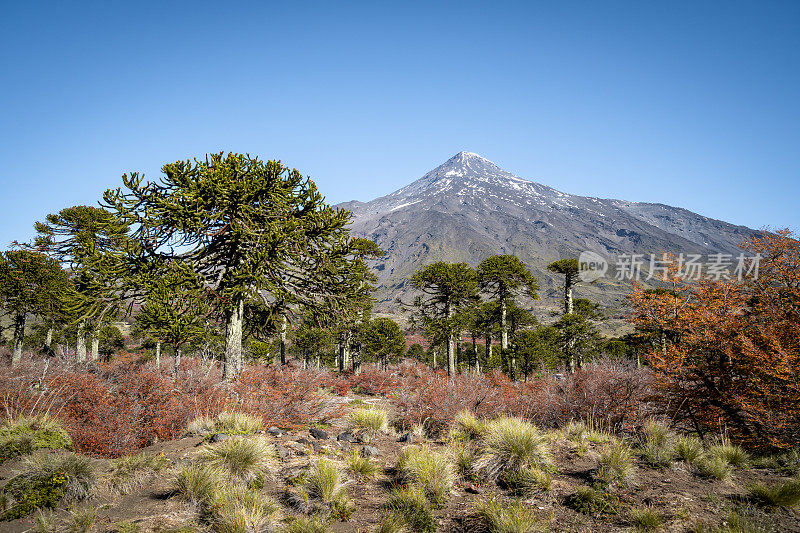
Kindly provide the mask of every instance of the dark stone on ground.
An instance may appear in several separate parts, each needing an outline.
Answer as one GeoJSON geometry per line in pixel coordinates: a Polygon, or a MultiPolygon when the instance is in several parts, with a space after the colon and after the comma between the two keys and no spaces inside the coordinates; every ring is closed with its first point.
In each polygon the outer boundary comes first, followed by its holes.
{"type": "Polygon", "coordinates": [[[352,443],[357,441],[351,432],[347,431],[347,432],[340,433],[337,437],[337,440],[341,442],[345,442],[352,443]]]}
{"type": "Polygon", "coordinates": [[[361,451],[361,455],[364,457],[375,457],[380,455],[380,452],[376,447],[372,446],[364,446],[361,451]]]}
{"type": "Polygon", "coordinates": [[[213,435],[212,435],[210,439],[210,442],[215,443],[224,441],[228,439],[229,437],[227,434],[223,433],[217,433],[213,435]]]}
{"type": "Polygon", "coordinates": [[[311,436],[315,438],[316,439],[323,440],[327,440],[329,437],[328,433],[323,430],[316,428],[311,428],[309,432],[311,436]]]}
{"type": "Polygon", "coordinates": [[[280,437],[283,435],[283,431],[278,428],[278,427],[273,426],[268,429],[268,433],[274,437],[280,437]]]}
{"type": "Polygon", "coordinates": [[[398,442],[404,442],[411,443],[414,441],[414,437],[412,433],[409,432],[402,435],[398,438],[398,442]]]}
{"type": "Polygon", "coordinates": [[[279,444],[276,444],[275,447],[277,453],[280,459],[284,461],[288,460],[288,459],[291,455],[291,453],[289,449],[279,444]]]}

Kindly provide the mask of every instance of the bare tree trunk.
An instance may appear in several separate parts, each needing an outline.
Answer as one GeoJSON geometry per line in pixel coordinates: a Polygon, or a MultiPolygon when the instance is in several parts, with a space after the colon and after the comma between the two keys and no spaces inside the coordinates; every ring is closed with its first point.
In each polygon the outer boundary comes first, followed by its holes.
{"type": "MultiPolygon", "coordinates": [[[[448,375],[454,375],[456,371],[455,364],[455,334],[450,332],[447,342],[447,369],[448,375]]],[[[451,304],[448,302],[446,306],[446,315],[449,321],[453,315],[453,310],[451,304]]]]}
{"type": "Polygon", "coordinates": [[[573,296],[572,294],[574,281],[571,274],[568,271],[565,275],[565,281],[564,304],[564,310],[565,314],[572,314],[574,310],[573,307],[573,296]]]}
{"type": "Polygon", "coordinates": [[[350,365],[350,353],[349,349],[350,341],[350,332],[342,330],[339,335],[338,346],[338,369],[340,373],[344,372],[350,365]]]}
{"type": "Polygon", "coordinates": [[[52,343],[53,345],[54,326],[50,325],[47,330],[45,342],[45,345],[48,350],[48,352],[52,354],[53,352],[52,343]]]}
{"type": "Polygon", "coordinates": [[[492,339],[490,334],[487,334],[485,338],[485,354],[486,362],[488,363],[492,356],[492,339]]]}
{"type": "Polygon", "coordinates": [[[99,357],[99,332],[96,328],[92,333],[91,340],[91,361],[97,361],[99,357]]]}
{"type": "Polygon", "coordinates": [[[242,340],[244,305],[244,299],[241,297],[227,317],[225,354],[224,369],[224,377],[226,381],[233,381],[237,380],[242,368],[242,340]]]}
{"type": "Polygon", "coordinates": [[[86,343],[86,320],[84,319],[79,322],[77,330],[76,349],[76,356],[77,362],[81,363],[86,361],[87,352],[86,343]]]}
{"type": "Polygon", "coordinates": [[[360,374],[361,370],[361,352],[359,347],[353,353],[351,358],[352,360],[352,370],[354,374],[360,374]]]}
{"type": "Polygon", "coordinates": [[[477,336],[474,332],[471,336],[474,361],[471,361],[471,366],[474,372],[478,372],[480,369],[480,365],[477,347],[477,336]]]}
{"type": "Polygon", "coordinates": [[[156,343],[155,352],[155,363],[157,368],[160,369],[161,349],[161,341],[157,341],[156,343]]]}
{"type": "Polygon", "coordinates": [[[16,367],[21,361],[23,348],[25,324],[25,313],[19,313],[15,316],[14,325],[14,340],[11,364],[16,367]]]}
{"type": "Polygon", "coordinates": [[[182,357],[181,349],[180,347],[176,347],[175,351],[174,368],[174,374],[177,376],[181,362],[181,355],[182,357]]]}
{"type": "Polygon", "coordinates": [[[509,340],[507,318],[507,300],[500,298],[501,324],[501,355],[506,362],[508,371],[508,375],[511,380],[515,380],[515,367],[514,354],[509,349],[509,340]]]}
{"type": "Polygon", "coordinates": [[[286,352],[287,330],[287,320],[286,316],[282,316],[281,318],[279,334],[280,348],[280,363],[282,366],[286,364],[286,352]]]}

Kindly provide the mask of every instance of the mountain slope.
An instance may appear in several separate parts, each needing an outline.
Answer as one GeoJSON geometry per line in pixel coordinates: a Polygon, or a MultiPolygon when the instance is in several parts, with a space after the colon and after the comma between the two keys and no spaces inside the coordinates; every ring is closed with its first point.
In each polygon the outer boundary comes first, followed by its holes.
{"type": "MultiPolygon", "coordinates": [[[[460,152],[440,166],[400,190],[369,202],[348,202],[339,205],[354,213],[352,232],[375,241],[387,254],[373,265],[379,280],[379,299],[385,308],[406,290],[405,280],[419,268],[436,260],[463,261],[475,265],[490,254],[505,253],[515,255],[530,265],[539,279],[544,297],[557,298],[559,280],[545,270],[549,262],[565,257],[575,257],[583,250],[592,250],[612,260],[619,254],[682,253],[739,253],[738,243],[754,230],[701,216],[684,209],[664,205],[585,197],[567,194],[541,184],[523,179],[503,170],[492,162],[474,153],[460,152]]],[[[626,290],[623,284],[612,279],[603,279],[585,289],[588,294],[608,304],[616,302],[626,290]]]]}

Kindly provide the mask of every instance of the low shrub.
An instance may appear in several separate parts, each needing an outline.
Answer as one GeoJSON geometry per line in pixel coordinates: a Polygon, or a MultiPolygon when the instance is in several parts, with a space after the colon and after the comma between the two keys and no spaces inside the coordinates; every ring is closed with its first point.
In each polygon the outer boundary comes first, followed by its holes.
{"type": "Polygon", "coordinates": [[[226,411],[219,414],[214,424],[214,430],[219,433],[224,433],[228,435],[251,435],[263,430],[263,421],[261,417],[240,412],[226,411]]]}
{"type": "Polygon", "coordinates": [[[355,451],[347,456],[348,471],[355,477],[363,480],[367,480],[375,478],[379,470],[378,466],[371,462],[369,458],[362,456],[359,452],[355,451]]]}
{"type": "Polygon", "coordinates": [[[516,495],[527,497],[549,491],[552,483],[552,473],[536,468],[525,467],[508,473],[503,478],[504,484],[516,495]]]}
{"type": "Polygon", "coordinates": [[[672,463],[675,456],[675,450],[672,440],[672,435],[667,425],[662,422],[652,419],[648,419],[645,423],[642,429],[642,437],[639,444],[639,450],[645,462],[649,465],[655,468],[668,468],[672,463]]]}
{"type": "Polygon", "coordinates": [[[315,510],[312,504],[317,503],[322,504],[332,519],[347,521],[355,509],[347,493],[346,484],[337,465],[328,459],[319,459],[304,476],[299,479],[297,485],[287,489],[286,496],[289,504],[301,511],[307,513],[315,510]]]}
{"type": "Polygon", "coordinates": [[[294,519],[287,525],[281,529],[281,533],[330,533],[330,529],[326,523],[316,518],[302,517],[294,519]]]}
{"type": "Polygon", "coordinates": [[[458,439],[470,441],[478,440],[485,434],[486,426],[485,422],[477,418],[474,413],[468,410],[462,410],[456,414],[453,427],[454,437],[458,439]]]}
{"type": "Polygon", "coordinates": [[[0,425],[0,464],[9,459],[29,454],[38,449],[49,449],[53,450],[66,449],[71,449],[73,444],[71,438],[58,421],[45,414],[26,416],[20,415],[7,417],[0,425]]]}
{"type": "Polygon", "coordinates": [[[675,453],[678,458],[688,464],[694,464],[699,460],[703,453],[703,446],[701,441],[696,437],[689,435],[681,435],[676,438],[675,445],[675,453]]]}
{"type": "Polygon", "coordinates": [[[375,533],[410,533],[407,521],[395,512],[386,512],[381,515],[381,520],[375,533]]]}
{"type": "Polygon", "coordinates": [[[720,480],[727,480],[732,474],[732,467],[726,460],[718,456],[710,455],[703,455],[695,464],[700,474],[704,477],[720,480]]]}
{"type": "Polygon", "coordinates": [[[65,454],[34,456],[27,459],[22,472],[8,481],[1,492],[10,497],[13,503],[0,515],[0,520],[8,520],[25,517],[37,509],[54,508],[60,501],[73,502],[82,501],[90,495],[95,483],[96,474],[94,465],[88,458],[72,454],[65,454]]]}
{"type": "Polygon", "coordinates": [[[712,456],[724,461],[730,465],[741,468],[747,467],[750,460],[749,454],[740,446],[732,443],[726,438],[722,438],[718,443],[709,446],[708,453],[712,456]]]}
{"type": "Polygon", "coordinates": [[[207,464],[201,464],[183,463],[178,470],[174,482],[174,488],[179,493],[187,500],[196,505],[211,501],[211,500],[219,486],[223,485],[225,481],[225,477],[223,473],[220,469],[207,464]]]}
{"type": "Polygon", "coordinates": [[[567,504],[575,510],[581,513],[594,516],[610,515],[614,515],[618,513],[620,508],[620,501],[618,497],[608,492],[605,487],[599,485],[578,487],[576,493],[567,499],[567,504]]]}
{"type": "Polygon", "coordinates": [[[212,530],[218,533],[260,533],[268,528],[278,511],[278,505],[271,499],[263,495],[259,491],[238,485],[224,487],[214,492],[210,501],[210,506],[213,511],[210,520],[212,530]]]}

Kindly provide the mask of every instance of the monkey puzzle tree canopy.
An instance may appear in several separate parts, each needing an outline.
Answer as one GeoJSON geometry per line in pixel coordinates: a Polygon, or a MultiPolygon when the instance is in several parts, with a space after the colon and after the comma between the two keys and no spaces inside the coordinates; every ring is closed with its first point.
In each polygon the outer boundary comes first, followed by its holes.
{"type": "Polygon", "coordinates": [[[21,359],[26,320],[28,315],[46,316],[61,312],[61,308],[72,289],[72,284],[67,275],[61,268],[57,261],[42,254],[27,250],[12,250],[0,254],[0,308],[6,314],[11,315],[14,326],[14,345],[12,355],[12,365],[16,365],[21,359]]]}
{"type": "Polygon", "coordinates": [[[564,314],[573,314],[573,309],[572,288],[578,280],[579,267],[578,260],[574,258],[567,258],[550,263],[547,268],[552,272],[565,275],[564,290],[564,314]]]}
{"type": "Polygon", "coordinates": [[[375,357],[381,364],[385,370],[388,365],[389,358],[396,358],[401,356],[405,349],[405,336],[397,323],[393,319],[382,317],[378,317],[368,322],[364,327],[361,333],[361,340],[366,353],[375,357]]]}
{"type": "Polygon", "coordinates": [[[123,176],[124,189],[107,190],[103,201],[136,230],[132,233],[146,256],[164,256],[190,263],[216,295],[214,305],[226,323],[225,373],[226,379],[236,379],[242,364],[242,330],[246,300],[259,298],[259,292],[264,291],[279,300],[312,304],[334,287],[342,265],[340,258],[350,250],[350,240],[346,226],[350,218],[349,212],[328,206],[312,181],[277,161],[263,161],[248,155],[221,152],[207,156],[205,160],[186,160],[164,165],[162,180],[145,182],[138,172],[123,176]]]}
{"type": "Polygon", "coordinates": [[[416,298],[415,305],[417,312],[412,321],[439,335],[443,335],[447,342],[447,364],[449,373],[455,373],[455,336],[464,326],[463,314],[459,313],[463,308],[478,301],[478,279],[475,270],[465,263],[449,263],[438,261],[427,266],[414,274],[410,280],[412,286],[423,292],[426,298],[416,298]]]}
{"type": "MultiPolygon", "coordinates": [[[[509,304],[514,302],[515,298],[523,293],[534,299],[538,298],[537,292],[538,288],[537,281],[522,261],[512,255],[494,255],[482,261],[478,268],[477,273],[481,289],[488,294],[500,304],[501,349],[505,357],[509,347],[508,336],[507,309],[509,304]]],[[[509,377],[514,378],[514,362],[512,357],[508,362],[509,377]]]]}

